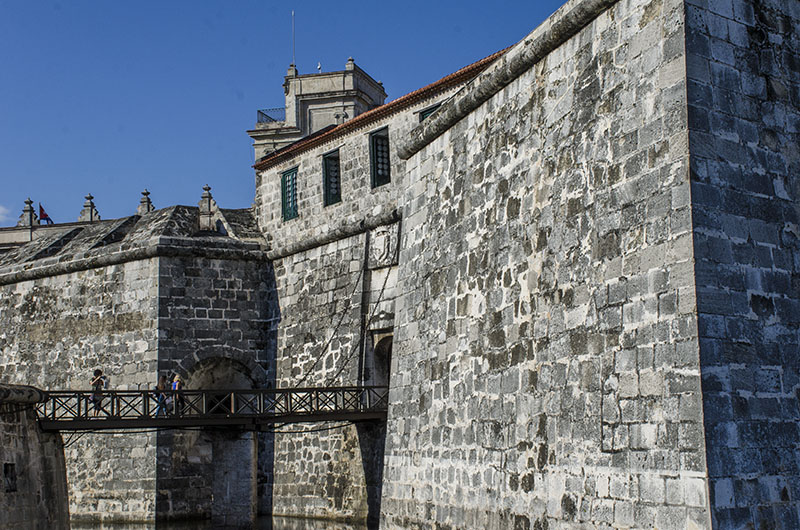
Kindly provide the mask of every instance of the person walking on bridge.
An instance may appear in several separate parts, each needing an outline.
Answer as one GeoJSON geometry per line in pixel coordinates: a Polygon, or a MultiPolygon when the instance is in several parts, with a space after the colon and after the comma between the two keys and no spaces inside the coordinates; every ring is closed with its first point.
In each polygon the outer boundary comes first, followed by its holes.
{"type": "Polygon", "coordinates": [[[167,391],[169,386],[166,375],[161,375],[158,380],[155,390],[156,390],[156,398],[157,404],[155,414],[155,418],[162,414],[166,414],[166,408],[168,404],[167,391]]]}
{"type": "MultiPolygon", "coordinates": [[[[173,413],[176,414],[183,409],[184,399],[182,395],[176,392],[173,398],[173,413]]],[[[181,378],[179,374],[175,374],[173,379],[172,386],[172,391],[177,391],[182,390],[184,386],[181,378]]]]}
{"type": "Polygon", "coordinates": [[[89,399],[93,404],[94,408],[93,412],[93,416],[97,416],[102,409],[102,390],[105,388],[106,378],[103,374],[102,370],[96,369],[93,374],[93,378],[91,379],[92,393],[89,399]]]}

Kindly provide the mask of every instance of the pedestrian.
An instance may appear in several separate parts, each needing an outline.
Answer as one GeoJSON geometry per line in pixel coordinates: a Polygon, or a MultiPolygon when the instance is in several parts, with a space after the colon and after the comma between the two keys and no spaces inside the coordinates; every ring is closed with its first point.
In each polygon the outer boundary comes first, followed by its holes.
{"type": "Polygon", "coordinates": [[[103,400],[102,391],[105,388],[106,378],[103,374],[102,370],[96,369],[91,380],[92,393],[89,400],[93,403],[93,416],[97,416],[100,412],[102,408],[102,398],[103,400]]]}
{"type": "MultiPolygon", "coordinates": [[[[173,413],[177,414],[180,411],[182,411],[184,404],[184,399],[181,393],[174,393],[173,400],[173,413]]],[[[183,389],[183,382],[179,374],[175,374],[173,378],[172,385],[172,391],[179,391],[183,389]]]]}
{"type": "Polygon", "coordinates": [[[169,386],[166,375],[161,375],[158,380],[155,390],[156,390],[156,395],[157,405],[155,415],[157,418],[162,413],[166,415],[166,408],[168,405],[168,397],[166,393],[169,386]]]}

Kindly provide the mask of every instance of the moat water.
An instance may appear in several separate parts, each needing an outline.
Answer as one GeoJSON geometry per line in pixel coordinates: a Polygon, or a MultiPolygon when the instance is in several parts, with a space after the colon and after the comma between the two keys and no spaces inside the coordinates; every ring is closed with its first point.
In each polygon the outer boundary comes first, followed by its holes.
{"type": "MultiPolygon", "coordinates": [[[[251,530],[368,530],[366,525],[311,519],[272,517],[258,517],[258,519],[251,530]]],[[[191,521],[193,522],[164,522],[144,524],[112,523],[71,523],[71,530],[216,530],[221,527],[212,525],[210,521],[206,522],[191,521]]]]}

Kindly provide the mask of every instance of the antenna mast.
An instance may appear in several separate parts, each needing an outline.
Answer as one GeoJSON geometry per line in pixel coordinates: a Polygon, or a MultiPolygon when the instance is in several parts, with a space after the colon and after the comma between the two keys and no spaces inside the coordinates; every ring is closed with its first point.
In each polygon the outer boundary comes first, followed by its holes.
{"type": "Polygon", "coordinates": [[[295,14],[294,10],[291,11],[292,21],[292,65],[296,67],[295,50],[295,14]]]}

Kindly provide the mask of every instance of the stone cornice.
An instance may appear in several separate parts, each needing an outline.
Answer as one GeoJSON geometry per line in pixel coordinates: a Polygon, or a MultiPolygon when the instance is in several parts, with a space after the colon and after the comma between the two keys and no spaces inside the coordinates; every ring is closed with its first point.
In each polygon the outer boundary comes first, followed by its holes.
{"type": "Polygon", "coordinates": [[[275,260],[287,257],[297,253],[354,236],[382,226],[393,224],[401,220],[401,215],[399,211],[395,209],[369,219],[363,219],[359,222],[342,226],[325,232],[325,234],[315,237],[306,238],[295,243],[285,245],[281,247],[274,247],[266,253],[269,260],[275,260]]]}
{"type": "Polygon", "coordinates": [[[149,240],[145,245],[134,248],[120,249],[109,252],[103,251],[89,255],[76,256],[66,261],[57,261],[31,262],[19,265],[8,266],[0,269],[0,286],[99,268],[160,257],[199,257],[215,259],[246,261],[265,261],[268,255],[262,247],[255,243],[238,242],[236,246],[231,246],[227,241],[218,243],[207,239],[199,240],[190,238],[162,237],[149,240]]]}
{"type": "Polygon", "coordinates": [[[43,402],[47,399],[47,393],[33,386],[0,383],[0,403],[7,404],[33,404],[43,402]]]}
{"type": "Polygon", "coordinates": [[[431,116],[410,132],[406,140],[398,149],[398,156],[404,160],[408,159],[538,62],[589,24],[598,16],[619,0],[571,0],[552,15],[486,70],[464,86],[458,94],[444,104],[431,116]]]}

